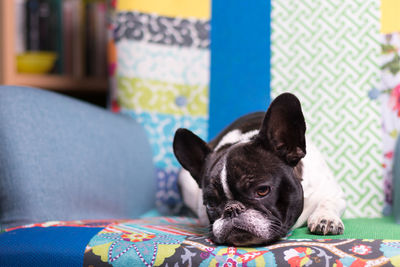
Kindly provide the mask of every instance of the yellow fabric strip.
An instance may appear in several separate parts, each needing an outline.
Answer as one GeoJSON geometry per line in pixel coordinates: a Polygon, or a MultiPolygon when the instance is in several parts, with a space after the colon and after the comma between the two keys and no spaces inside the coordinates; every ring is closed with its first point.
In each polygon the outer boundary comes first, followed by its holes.
{"type": "Polygon", "coordinates": [[[118,103],[124,108],[141,112],[145,111],[150,112],[156,112],[162,114],[184,115],[199,116],[206,116],[208,113],[208,86],[202,85],[191,85],[177,84],[147,79],[122,77],[117,77],[118,89],[118,103]]]}
{"type": "Polygon", "coordinates": [[[399,32],[400,30],[400,0],[381,0],[381,32],[384,33],[390,33],[399,32]]]}
{"type": "Polygon", "coordinates": [[[155,13],[159,15],[173,17],[195,18],[200,19],[209,19],[211,11],[211,0],[117,0],[117,10],[128,11],[137,11],[145,13],[155,13]]]}

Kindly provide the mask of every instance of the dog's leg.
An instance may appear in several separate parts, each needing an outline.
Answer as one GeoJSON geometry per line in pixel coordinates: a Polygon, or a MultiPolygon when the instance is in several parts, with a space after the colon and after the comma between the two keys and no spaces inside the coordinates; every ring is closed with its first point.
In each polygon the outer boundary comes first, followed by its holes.
{"type": "Polygon", "coordinates": [[[333,175],[319,150],[313,145],[311,141],[307,140],[308,146],[308,152],[303,161],[303,181],[302,181],[304,196],[304,209],[297,225],[298,226],[306,221],[309,229],[312,233],[321,234],[343,234],[344,230],[344,226],[340,218],[346,207],[346,203],[343,191],[335,180],[333,175]]]}
{"type": "Polygon", "coordinates": [[[340,218],[341,214],[345,207],[345,201],[342,199],[335,199],[335,202],[331,199],[326,199],[318,204],[315,210],[311,214],[307,221],[308,229],[309,227],[310,232],[317,234],[321,234],[325,235],[329,234],[336,235],[343,234],[344,230],[344,226],[342,221],[340,218]]]}

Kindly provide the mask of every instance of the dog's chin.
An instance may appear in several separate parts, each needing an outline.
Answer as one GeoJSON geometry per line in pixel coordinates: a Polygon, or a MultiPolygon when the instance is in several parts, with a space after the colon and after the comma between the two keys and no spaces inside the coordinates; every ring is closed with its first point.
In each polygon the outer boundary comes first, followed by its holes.
{"type": "Polygon", "coordinates": [[[232,245],[237,247],[241,246],[242,247],[246,246],[267,245],[277,240],[279,237],[271,238],[267,238],[259,237],[251,233],[244,230],[237,228],[233,227],[225,230],[223,237],[221,234],[217,234],[217,237],[213,232],[211,235],[211,240],[215,243],[221,245],[232,245]]]}
{"type": "Polygon", "coordinates": [[[275,241],[281,237],[278,232],[272,229],[273,227],[271,222],[266,215],[254,210],[249,210],[234,218],[221,218],[216,220],[213,224],[211,238],[215,243],[219,244],[239,246],[246,246],[265,245],[275,241]]]}
{"type": "Polygon", "coordinates": [[[227,237],[225,243],[229,245],[230,244],[236,246],[236,247],[241,246],[252,246],[265,244],[268,240],[255,236],[254,235],[250,233],[240,229],[234,228],[227,237]]]}

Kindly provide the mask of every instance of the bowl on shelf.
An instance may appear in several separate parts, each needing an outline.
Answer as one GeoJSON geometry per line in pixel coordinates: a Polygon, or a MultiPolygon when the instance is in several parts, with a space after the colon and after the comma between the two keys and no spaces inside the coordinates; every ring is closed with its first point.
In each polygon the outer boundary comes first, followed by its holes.
{"type": "Polygon", "coordinates": [[[36,52],[28,52],[22,53],[17,55],[17,70],[19,73],[42,74],[48,73],[53,69],[55,62],[57,58],[57,54],[53,52],[38,51],[36,52]]]}

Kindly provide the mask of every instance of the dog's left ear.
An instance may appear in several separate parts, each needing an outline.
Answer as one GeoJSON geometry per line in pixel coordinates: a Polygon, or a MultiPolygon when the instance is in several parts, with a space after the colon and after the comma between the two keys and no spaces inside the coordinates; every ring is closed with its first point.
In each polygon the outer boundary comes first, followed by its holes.
{"type": "Polygon", "coordinates": [[[266,114],[260,130],[259,137],[269,150],[271,150],[279,157],[289,165],[294,166],[306,155],[306,145],[305,136],[306,126],[304,117],[302,111],[300,102],[297,97],[289,93],[285,93],[278,96],[271,104],[266,114]]]}
{"type": "Polygon", "coordinates": [[[173,150],[176,157],[179,162],[192,176],[195,179],[201,189],[201,175],[202,171],[206,158],[211,151],[206,142],[189,130],[181,128],[176,131],[173,142],[173,150]]]}

